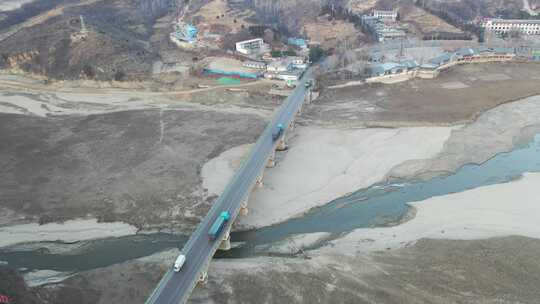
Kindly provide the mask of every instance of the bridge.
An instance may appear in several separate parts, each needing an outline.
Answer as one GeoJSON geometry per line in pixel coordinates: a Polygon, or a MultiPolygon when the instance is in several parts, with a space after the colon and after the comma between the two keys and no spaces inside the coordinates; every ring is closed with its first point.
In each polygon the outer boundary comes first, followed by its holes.
{"type": "Polygon", "coordinates": [[[308,69],[293,92],[282,104],[251,150],[248,158],[244,160],[241,166],[218,198],[202,221],[184,246],[182,252],[186,257],[186,261],[182,268],[179,272],[173,272],[172,267],[173,261],[171,261],[171,267],[162,278],[153,292],[147,300],[145,304],[177,304],[186,302],[197,283],[206,281],[208,266],[217,249],[230,250],[230,233],[231,227],[238,214],[247,215],[248,198],[253,188],[262,186],[264,169],[275,165],[275,151],[287,149],[286,138],[287,129],[278,140],[273,140],[271,136],[278,124],[287,125],[289,130],[293,128],[296,116],[300,114],[304,101],[311,102],[311,87],[306,87],[306,83],[310,81],[312,70],[308,69]],[[232,217],[224,226],[220,234],[215,240],[211,240],[208,235],[208,231],[215,220],[222,211],[228,211],[232,217]]]}

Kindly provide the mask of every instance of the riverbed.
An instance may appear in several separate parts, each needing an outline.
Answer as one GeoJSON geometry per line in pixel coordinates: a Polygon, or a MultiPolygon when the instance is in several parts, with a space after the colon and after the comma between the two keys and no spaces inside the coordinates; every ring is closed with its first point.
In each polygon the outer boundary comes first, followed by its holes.
{"type": "MultiPolygon", "coordinates": [[[[434,197],[439,197],[485,186],[510,182],[529,172],[540,172],[540,135],[536,135],[532,142],[517,147],[511,152],[501,153],[481,165],[465,165],[454,174],[432,178],[426,181],[414,180],[393,180],[389,182],[378,184],[350,195],[333,201],[325,206],[313,209],[302,217],[289,220],[279,224],[256,230],[232,234],[232,241],[242,245],[227,252],[218,252],[217,258],[237,258],[268,254],[258,249],[263,245],[277,242],[293,235],[320,232],[328,232],[330,237],[325,241],[329,241],[357,229],[386,226],[398,223],[409,210],[409,203],[421,201],[434,197]]],[[[4,251],[0,253],[0,261],[6,261],[11,265],[28,271],[46,269],[66,272],[87,270],[105,266],[145,256],[171,248],[181,248],[188,237],[168,234],[149,234],[93,241],[82,250],[76,250],[68,254],[57,254],[38,249],[14,251],[4,251]]]]}

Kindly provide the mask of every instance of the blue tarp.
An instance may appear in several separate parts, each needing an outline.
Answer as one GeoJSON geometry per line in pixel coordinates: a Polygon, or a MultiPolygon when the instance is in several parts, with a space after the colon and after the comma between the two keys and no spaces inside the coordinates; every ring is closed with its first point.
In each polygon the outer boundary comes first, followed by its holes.
{"type": "Polygon", "coordinates": [[[304,39],[300,38],[288,38],[288,44],[300,47],[306,47],[307,45],[306,41],[304,39]]]}
{"type": "Polygon", "coordinates": [[[209,74],[225,75],[230,76],[238,76],[244,78],[248,78],[255,79],[257,78],[261,75],[257,73],[250,73],[234,71],[225,71],[217,69],[204,69],[205,72],[209,74]]]}

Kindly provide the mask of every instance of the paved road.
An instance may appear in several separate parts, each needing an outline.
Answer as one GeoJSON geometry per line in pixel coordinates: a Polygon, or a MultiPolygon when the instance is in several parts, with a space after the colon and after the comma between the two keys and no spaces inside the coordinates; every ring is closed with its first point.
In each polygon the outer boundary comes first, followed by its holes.
{"type": "Polygon", "coordinates": [[[176,273],[170,270],[166,273],[146,303],[172,304],[185,303],[195,286],[202,271],[206,270],[207,266],[220,244],[222,236],[213,241],[208,237],[208,230],[220,213],[224,211],[229,211],[232,217],[223,229],[222,233],[228,229],[240,211],[241,203],[247,199],[258,177],[265,168],[269,155],[273,152],[276,143],[272,139],[272,132],[279,122],[286,126],[290,124],[299,108],[303,104],[305,93],[305,82],[311,77],[311,68],[306,73],[292,94],[286,99],[260,137],[247,158],[218,199],[214,202],[213,206],[186,243],[182,251],[186,256],[186,261],[180,272],[176,273]]]}

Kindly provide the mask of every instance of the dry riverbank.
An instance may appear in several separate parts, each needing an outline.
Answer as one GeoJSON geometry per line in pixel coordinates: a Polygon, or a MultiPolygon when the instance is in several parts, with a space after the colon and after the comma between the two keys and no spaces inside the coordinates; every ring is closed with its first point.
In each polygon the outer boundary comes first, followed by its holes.
{"type": "MultiPolygon", "coordinates": [[[[242,229],[256,228],[271,225],[300,215],[311,208],[325,204],[334,199],[381,181],[393,167],[412,159],[424,159],[434,157],[440,152],[453,129],[449,127],[433,128],[371,129],[331,129],[316,127],[298,127],[289,143],[290,147],[288,151],[280,155],[277,167],[265,171],[263,188],[256,188],[249,199],[249,216],[240,218],[236,226],[242,229]]],[[[211,194],[220,194],[228,179],[240,164],[240,160],[247,151],[246,147],[239,147],[228,151],[205,165],[202,170],[203,184],[211,194]]]]}
{"type": "Polygon", "coordinates": [[[100,223],[95,219],[79,219],[77,220],[69,220],[63,223],[52,223],[41,225],[37,223],[33,223],[0,227],[0,248],[19,243],[55,241],[68,242],[82,241],[100,238],[117,237],[136,234],[137,228],[129,224],[118,222],[104,223],[100,223]]]}
{"type": "MultiPolygon", "coordinates": [[[[453,172],[465,164],[484,162],[499,153],[509,151],[517,144],[531,140],[533,135],[540,132],[540,95],[501,105],[482,114],[472,123],[464,126],[385,129],[340,129],[312,126],[300,127],[295,130],[289,142],[291,149],[279,155],[277,167],[265,170],[263,187],[255,189],[250,198],[249,204],[250,212],[247,217],[241,217],[237,224],[238,229],[257,228],[277,223],[302,214],[312,208],[324,204],[352,192],[392,178],[412,179],[417,178],[427,178],[438,175],[453,172]]],[[[229,178],[240,164],[240,160],[247,151],[247,147],[234,147],[203,166],[203,185],[211,193],[219,194],[229,178]]]]}
{"type": "Polygon", "coordinates": [[[431,198],[424,201],[409,204],[417,210],[414,219],[393,227],[365,229],[358,229],[335,241],[328,246],[321,249],[321,253],[335,253],[346,254],[354,256],[360,252],[380,251],[411,246],[418,240],[423,238],[465,240],[482,239],[515,235],[540,239],[540,203],[538,199],[540,192],[537,187],[540,182],[540,173],[529,173],[518,180],[507,183],[486,186],[463,192],[431,198]]]}

